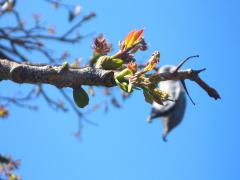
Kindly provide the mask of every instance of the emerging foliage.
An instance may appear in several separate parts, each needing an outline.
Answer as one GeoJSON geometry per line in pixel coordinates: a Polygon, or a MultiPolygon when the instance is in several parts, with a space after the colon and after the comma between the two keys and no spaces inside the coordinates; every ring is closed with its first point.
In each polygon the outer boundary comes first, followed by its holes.
{"type": "Polygon", "coordinates": [[[144,29],[138,30],[133,30],[129,33],[127,35],[124,40],[120,41],[119,51],[111,56],[107,55],[111,50],[111,46],[104,37],[103,35],[95,38],[93,46],[93,54],[90,60],[89,65],[93,67],[95,63],[95,67],[107,70],[116,70],[117,72],[114,77],[116,83],[122,91],[128,94],[133,92],[134,90],[138,90],[142,89],[146,102],[152,104],[154,101],[162,105],[164,100],[170,100],[168,93],[163,91],[157,87],[157,82],[151,82],[148,77],[148,72],[152,71],[156,67],[160,60],[160,53],[156,50],[149,59],[145,66],[141,69],[138,68],[138,65],[134,56],[138,50],[144,51],[147,49],[147,45],[143,37],[144,29]]]}

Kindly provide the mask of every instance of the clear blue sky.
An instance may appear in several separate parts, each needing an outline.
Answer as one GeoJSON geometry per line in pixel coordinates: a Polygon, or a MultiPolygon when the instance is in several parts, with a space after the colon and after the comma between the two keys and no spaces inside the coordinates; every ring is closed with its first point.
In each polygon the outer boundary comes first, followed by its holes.
{"type": "MultiPolygon", "coordinates": [[[[226,1],[222,0],[165,1],[161,0],[135,1],[124,0],[118,1],[102,0],[100,1],[79,1],[83,8],[83,13],[86,14],[91,11],[96,11],[98,17],[85,25],[82,29],[82,33],[104,33],[109,40],[114,43],[114,48],[117,49],[117,42],[121,39],[131,30],[137,28],[145,28],[145,38],[150,45],[148,51],[139,56],[139,60],[144,61],[155,50],[161,50],[161,64],[176,64],[182,59],[190,55],[200,54],[200,58],[189,62],[185,67],[201,68],[206,66],[207,70],[201,76],[221,93],[222,100],[216,101],[209,98],[205,92],[192,82],[187,82],[189,90],[197,105],[188,104],[186,115],[182,124],[171,133],[168,138],[169,142],[165,143],[161,140],[162,124],[157,120],[150,125],[145,122],[151,107],[144,102],[141,93],[135,93],[132,98],[125,102],[122,110],[111,108],[108,114],[104,115],[102,110],[88,117],[100,125],[98,127],[85,124],[82,134],[82,142],[78,141],[72,134],[77,128],[77,121],[74,112],[65,114],[60,111],[52,111],[43,100],[34,101],[41,107],[37,113],[12,106],[9,118],[0,122],[0,153],[11,154],[16,159],[22,159],[21,167],[18,173],[26,180],[31,179],[38,180],[59,179],[63,180],[72,179],[92,180],[96,179],[113,180],[157,180],[161,179],[168,180],[214,180],[239,180],[240,143],[239,94],[239,76],[240,24],[239,1],[233,0],[226,1]]],[[[32,12],[41,12],[46,22],[54,22],[59,25],[59,31],[63,30],[64,26],[68,25],[64,18],[64,11],[55,12],[43,2],[39,1],[20,0],[17,6],[27,21],[30,20],[32,12]]],[[[91,38],[83,41],[81,45],[72,48],[72,53],[76,56],[83,56],[86,60],[91,54],[91,38]]],[[[0,82],[0,94],[12,95],[17,88],[27,89],[29,85],[19,85],[8,82],[0,82]]],[[[50,87],[49,91],[56,97],[60,97],[54,87],[50,87]]],[[[71,3],[78,3],[78,1],[68,1],[71,3]]],[[[98,92],[97,97],[102,96],[98,92]]]]}

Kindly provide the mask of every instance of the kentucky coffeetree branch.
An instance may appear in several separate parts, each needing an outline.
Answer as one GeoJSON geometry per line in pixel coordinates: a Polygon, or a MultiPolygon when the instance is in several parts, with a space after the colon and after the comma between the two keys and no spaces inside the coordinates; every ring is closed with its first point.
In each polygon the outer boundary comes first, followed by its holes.
{"type": "MultiPolygon", "coordinates": [[[[114,78],[114,74],[119,71],[107,70],[99,69],[90,67],[76,68],[69,68],[63,70],[62,66],[43,65],[35,64],[20,63],[8,60],[9,59],[0,59],[0,80],[9,80],[17,83],[40,84],[48,84],[53,85],[60,88],[69,87],[73,87],[82,85],[111,87],[116,85],[114,78]]],[[[188,79],[197,83],[201,88],[207,92],[209,96],[215,99],[219,99],[221,97],[215,89],[211,87],[199,77],[199,73],[204,70],[195,70],[189,69],[187,70],[183,70],[171,73],[156,73],[149,76],[149,81],[156,82],[170,80],[186,80],[188,79]]]]}

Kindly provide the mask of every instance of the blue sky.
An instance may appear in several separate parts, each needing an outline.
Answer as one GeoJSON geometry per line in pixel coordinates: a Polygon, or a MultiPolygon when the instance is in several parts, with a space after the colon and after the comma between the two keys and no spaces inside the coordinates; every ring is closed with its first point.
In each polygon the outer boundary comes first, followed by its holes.
{"type": "MultiPolygon", "coordinates": [[[[12,106],[9,118],[0,122],[0,151],[4,154],[10,154],[16,159],[21,159],[22,161],[19,173],[24,179],[44,180],[51,179],[94,179],[117,180],[128,179],[135,180],[157,180],[161,179],[172,180],[186,179],[205,180],[223,180],[227,179],[236,180],[240,179],[239,170],[240,152],[239,129],[239,86],[238,71],[240,64],[238,60],[240,44],[240,29],[239,12],[240,2],[236,0],[225,1],[221,0],[203,1],[199,0],[165,1],[161,0],[135,1],[122,0],[118,1],[102,0],[100,1],[67,1],[71,4],[80,3],[83,7],[83,15],[91,11],[96,11],[97,17],[82,28],[81,33],[104,33],[109,40],[114,44],[114,49],[117,49],[117,42],[123,38],[130,30],[138,28],[145,28],[145,39],[150,45],[149,50],[139,55],[138,59],[142,62],[148,58],[154,50],[159,50],[161,54],[161,64],[176,64],[184,58],[190,55],[200,54],[200,58],[190,61],[184,68],[199,68],[206,67],[207,71],[200,76],[219,91],[222,98],[219,102],[209,98],[205,92],[192,82],[187,82],[190,93],[198,105],[194,106],[188,101],[187,111],[183,123],[171,133],[168,138],[169,142],[165,143],[161,140],[162,124],[157,120],[152,124],[147,124],[146,119],[151,107],[145,103],[141,93],[137,92],[126,102],[121,110],[112,108],[106,116],[101,110],[87,117],[99,125],[84,124],[81,142],[72,135],[77,128],[76,115],[72,112],[65,114],[60,111],[52,111],[42,99],[33,102],[41,107],[37,113],[12,106]]],[[[22,12],[25,19],[30,21],[32,12],[40,12],[46,22],[58,24],[58,28],[60,32],[69,24],[65,21],[64,11],[54,12],[40,0],[36,1],[21,0],[16,7],[22,12]]],[[[70,49],[74,57],[81,56],[86,60],[91,54],[90,44],[93,38],[87,38],[80,44],[70,49]]],[[[0,82],[0,93],[11,96],[18,88],[23,90],[28,89],[29,85],[20,85],[9,82],[0,82]]],[[[53,96],[60,97],[54,87],[47,87],[53,96]]],[[[95,98],[102,96],[100,90],[95,98]]],[[[59,47],[55,49],[61,51],[65,47],[59,47]]],[[[91,105],[96,101],[92,98],[91,105]]]]}

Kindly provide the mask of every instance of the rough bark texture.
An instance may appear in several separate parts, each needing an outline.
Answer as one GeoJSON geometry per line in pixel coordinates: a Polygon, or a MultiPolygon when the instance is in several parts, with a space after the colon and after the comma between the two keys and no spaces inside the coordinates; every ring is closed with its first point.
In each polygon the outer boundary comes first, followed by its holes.
{"type": "MultiPolygon", "coordinates": [[[[60,88],[67,87],[73,87],[81,85],[104,86],[109,87],[116,86],[114,79],[114,74],[117,71],[106,70],[93,68],[89,67],[79,68],[70,68],[65,69],[61,66],[42,65],[18,63],[7,59],[0,59],[0,80],[10,80],[18,83],[43,84],[41,83],[50,84],[60,88]]],[[[188,70],[179,71],[171,73],[157,73],[149,76],[149,81],[156,82],[168,80],[183,80],[188,79],[194,81],[207,92],[209,96],[215,99],[219,99],[221,97],[215,89],[211,87],[200,78],[198,74],[204,70],[192,70],[190,69],[188,70]]]]}
{"type": "Polygon", "coordinates": [[[114,76],[114,72],[100,69],[90,68],[92,67],[78,68],[77,69],[73,68],[63,69],[63,66],[40,65],[26,64],[22,64],[4,59],[0,59],[0,80],[9,80],[13,81],[17,83],[28,83],[32,84],[43,83],[54,85],[59,88],[66,87],[73,87],[77,85],[84,85],[105,86],[110,87],[115,85],[114,76]]]}

